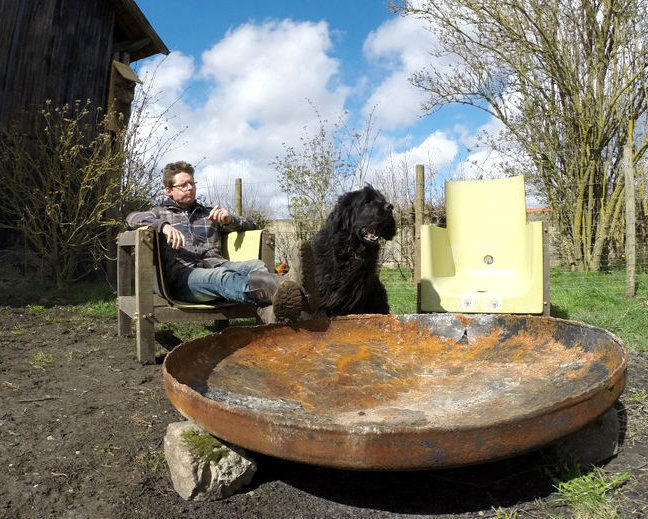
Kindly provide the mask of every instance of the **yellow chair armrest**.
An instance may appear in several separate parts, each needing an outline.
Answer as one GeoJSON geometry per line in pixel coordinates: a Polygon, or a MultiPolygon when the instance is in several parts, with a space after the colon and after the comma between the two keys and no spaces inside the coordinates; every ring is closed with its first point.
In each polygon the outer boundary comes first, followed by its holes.
{"type": "Polygon", "coordinates": [[[262,259],[273,272],[274,268],[274,236],[266,230],[249,230],[242,232],[231,232],[223,236],[221,248],[224,257],[231,261],[243,261],[253,259],[262,259]]]}

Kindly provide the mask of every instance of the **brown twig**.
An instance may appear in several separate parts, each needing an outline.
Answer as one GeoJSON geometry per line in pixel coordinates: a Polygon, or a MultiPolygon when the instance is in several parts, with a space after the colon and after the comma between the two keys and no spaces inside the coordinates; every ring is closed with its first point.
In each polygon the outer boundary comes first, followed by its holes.
{"type": "Polygon", "coordinates": [[[28,399],[24,399],[18,400],[19,403],[23,403],[36,402],[49,400],[60,399],[60,397],[46,396],[44,397],[28,399]]]}

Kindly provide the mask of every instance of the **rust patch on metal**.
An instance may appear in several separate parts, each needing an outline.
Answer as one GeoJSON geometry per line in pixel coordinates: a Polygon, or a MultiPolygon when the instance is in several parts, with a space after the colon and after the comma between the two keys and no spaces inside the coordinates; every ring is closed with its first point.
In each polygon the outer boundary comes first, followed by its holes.
{"type": "Polygon", "coordinates": [[[166,357],[164,369],[165,384],[173,405],[216,435],[247,448],[290,459],[338,467],[373,469],[433,468],[480,462],[515,454],[540,446],[580,427],[609,408],[621,392],[625,382],[625,348],[610,332],[586,325],[544,317],[428,314],[408,316],[355,316],[307,322],[294,326],[268,326],[231,330],[183,344],[166,357]]]}
{"type": "Polygon", "coordinates": [[[462,324],[464,327],[468,327],[468,326],[473,319],[471,316],[458,314],[456,317],[458,322],[462,324]]]}

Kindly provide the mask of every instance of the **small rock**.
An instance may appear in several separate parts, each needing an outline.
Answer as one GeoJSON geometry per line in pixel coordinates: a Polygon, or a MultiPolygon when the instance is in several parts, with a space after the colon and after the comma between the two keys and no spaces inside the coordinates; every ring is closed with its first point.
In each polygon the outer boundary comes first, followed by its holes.
{"type": "Polygon", "coordinates": [[[203,500],[209,497],[221,499],[231,495],[250,483],[256,471],[256,463],[247,457],[246,453],[241,449],[230,445],[221,445],[217,447],[218,451],[217,461],[211,461],[200,458],[188,445],[184,435],[192,431],[200,435],[205,433],[199,426],[192,422],[187,421],[172,423],[168,425],[164,441],[165,456],[169,467],[172,481],[175,489],[184,500],[203,500]]]}

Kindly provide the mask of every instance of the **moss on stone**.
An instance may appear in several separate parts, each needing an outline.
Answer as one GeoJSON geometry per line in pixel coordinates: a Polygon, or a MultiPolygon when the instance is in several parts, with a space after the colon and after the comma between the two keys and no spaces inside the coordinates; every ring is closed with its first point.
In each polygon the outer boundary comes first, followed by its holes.
{"type": "Polygon", "coordinates": [[[221,459],[227,455],[228,448],[213,436],[207,433],[201,433],[192,429],[182,433],[182,439],[189,449],[192,455],[207,462],[211,462],[218,463],[221,459]]]}

